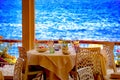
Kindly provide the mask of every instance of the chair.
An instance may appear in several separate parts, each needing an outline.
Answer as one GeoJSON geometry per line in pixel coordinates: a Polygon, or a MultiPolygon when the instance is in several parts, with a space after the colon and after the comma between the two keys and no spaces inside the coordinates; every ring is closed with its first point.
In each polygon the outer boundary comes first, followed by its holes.
{"type": "Polygon", "coordinates": [[[114,59],[114,52],[113,54],[114,46],[114,42],[105,42],[101,44],[89,44],[89,47],[100,47],[101,48],[101,52],[104,57],[105,57],[106,61],[106,64],[108,65],[106,65],[108,69],[113,69],[114,72],[118,72],[117,71],[114,59]]]}
{"type": "Polygon", "coordinates": [[[23,61],[25,61],[21,58],[18,58],[15,64],[14,71],[13,80],[22,80],[22,73],[23,61]]]}
{"type": "Polygon", "coordinates": [[[113,71],[113,73],[108,74],[105,76],[104,77],[105,80],[108,80],[116,78],[118,80],[120,79],[119,75],[120,77],[120,73],[118,72],[117,71],[116,65],[114,59],[114,52],[113,54],[114,47],[114,43],[112,42],[106,42],[104,43],[103,44],[103,52],[104,50],[103,54],[106,58],[107,60],[106,59],[107,64],[107,68],[110,69],[114,70],[113,71]],[[104,54],[105,54],[106,55],[104,55],[104,54]]]}
{"type": "Polygon", "coordinates": [[[101,52],[104,57],[105,57],[106,61],[106,65],[107,69],[112,69],[113,71],[113,73],[109,75],[108,74],[105,76],[104,77],[105,80],[110,80],[110,78],[114,78],[116,74],[117,75],[120,75],[120,73],[117,73],[117,71],[114,59],[114,52],[113,54],[114,46],[114,42],[105,42],[101,44],[102,49],[101,52]]]}
{"type": "MultiPolygon", "coordinates": [[[[42,77],[40,72],[39,74],[37,74],[35,78],[31,79],[34,80],[42,80],[43,76],[42,77]]],[[[46,80],[46,79],[45,78],[45,80],[46,80]]]]}
{"type": "Polygon", "coordinates": [[[70,72],[72,76],[74,79],[75,80],[79,79],[76,77],[78,77],[78,73],[77,75],[79,69],[83,68],[88,66],[91,67],[92,71],[94,75],[94,76],[99,75],[100,75],[101,79],[103,78],[101,66],[101,62],[100,57],[101,56],[100,52],[100,48],[86,48],[80,47],[82,48],[78,48],[77,51],[76,56],[75,65],[74,69],[70,72]]]}
{"type": "Polygon", "coordinates": [[[78,69],[77,73],[78,71],[78,80],[94,80],[93,72],[92,71],[91,67],[85,67],[78,69]]]}
{"type": "MultiPolygon", "coordinates": [[[[24,59],[24,63],[22,72],[24,75],[24,80],[28,80],[28,76],[36,75],[39,74],[40,80],[43,74],[43,71],[41,67],[41,70],[30,70],[31,68],[30,67],[32,66],[28,65],[27,55],[26,50],[22,47],[19,46],[18,48],[19,52],[19,57],[24,59]]],[[[37,77],[38,77],[38,76],[37,75],[37,77]]]]}
{"type": "Polygon", "coordinates": [[[103,44],[103,53],[102,51],[104,58],[105,56],[106,60],[107,65],[106,65],[108,69],[113,69],[114,72],[118,72],[117,71],[114,59],[114,52],[113,54],[114,46],[114,42],[106,42],[104,43],[103,44]]]}

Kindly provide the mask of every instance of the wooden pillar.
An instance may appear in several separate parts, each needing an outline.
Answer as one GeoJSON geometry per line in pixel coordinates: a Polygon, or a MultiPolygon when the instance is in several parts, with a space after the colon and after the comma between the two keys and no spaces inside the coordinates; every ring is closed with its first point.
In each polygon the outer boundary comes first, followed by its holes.
{"type": "Polygon", "coordinates": [[[34,12],[34,0],[22,0],[22,46],[27,50],[33,49],[34,47],[34,43],[35,29],[35,24],[34,15],[35,17],[34,12]]]}

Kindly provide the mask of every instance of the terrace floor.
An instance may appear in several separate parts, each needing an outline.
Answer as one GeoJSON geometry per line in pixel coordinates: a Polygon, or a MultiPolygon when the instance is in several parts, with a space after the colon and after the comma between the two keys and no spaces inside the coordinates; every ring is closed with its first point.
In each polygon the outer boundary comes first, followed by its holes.
{"type": "MultiPolygon", "coordinates": [[[[5,76],[5,80],[13,80],[11,79],[7,79],[10,78],[13,76],[14,70],[14,65],[5,65],[4,67],[0,67],[0,72],[1,70],[4,76],[5,76]]],[[[109,74],[113,72],[112,70],[107,70],[107,74],[109,74]]],[[[120,72],[120,67],[117,67],[117,71],[120,72]]],[[[71,78],[68,80],[73,80],[71,78]]]]}

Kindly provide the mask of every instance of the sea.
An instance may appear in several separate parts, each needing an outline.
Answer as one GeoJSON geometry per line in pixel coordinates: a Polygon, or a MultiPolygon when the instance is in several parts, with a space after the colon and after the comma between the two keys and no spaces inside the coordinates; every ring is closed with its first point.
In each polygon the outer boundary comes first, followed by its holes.
{"type": "MultiPolygon", "coordinates": [[[[120,0],[34,0],[35,2],[35,38],[39,40],[56,40],[60,39],[71,40],[79,39],[80,40],[90,40],[109,41],[114,41],[119,42],[120,40],[120,0]]],[[[4,39],[10,39],[21,40],[22,38],[22,0],[0,0],[0,36],[3,36],[4,39]]]]}

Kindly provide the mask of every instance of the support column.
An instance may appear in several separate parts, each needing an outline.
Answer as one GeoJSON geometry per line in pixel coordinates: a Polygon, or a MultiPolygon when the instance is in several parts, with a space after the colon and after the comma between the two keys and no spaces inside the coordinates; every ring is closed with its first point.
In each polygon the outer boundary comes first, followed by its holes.
{"type": "Polygon", "coordinates": [[[22,46],[27,50],[33,49],[34,48],[34,44],[35,32],[35,22],[34,15],[35,17],[34,12],[34,0],[22,0],[22,46]]]}

